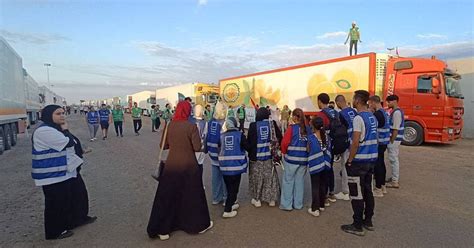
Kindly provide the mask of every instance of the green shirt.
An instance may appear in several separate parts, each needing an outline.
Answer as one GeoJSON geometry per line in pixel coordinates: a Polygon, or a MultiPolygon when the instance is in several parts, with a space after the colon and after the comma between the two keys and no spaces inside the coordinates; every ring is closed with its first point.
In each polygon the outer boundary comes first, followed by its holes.
{"type": "Polygon", "coordinates": [[[210,110],[205,109],[204,112],[204,116],[206,121],[212,120],[211,119],[212,117],[211,112],[210,110]]]}
{"type": "Polygon", "coordinates": [[[136,107],[132,108],[132,118],[136,119],[140,119],[141,118],[142,110],[142,109],[138,107],[134,108],[136,107]]]}
{"type": "Polygon", "coordinates": [[[119,121],[123,121],[123,111],[120,109],[116,109],[112,110],[113,121],[115,122],[119,121]]]}
{"type": "Polygon", "coordinates": [[[235,117],[235,115],[234,110],[230,108],[228,111],[227,116],[227,118],[231,117],[235,117]]]}
{"type": "Polygon", "coordinates": [[[360,38],[359,28],[357,27],[353,28],[351,28],[349,32],[350,34],[351,40],[359,40],[360,38]]]}
{"type": "Polygon", "coordinates": [[[163,116],[162,114],[163,119],[168,120],[170,119],[172,114],[170,109],[165,109],[163,112],[163,116]]]}
{"type": "Polygon", "coordinates": [[[151,118],[152,120],[156,120],[157,119],[157,115],[158,111],[156,109],[152,109],[151,112],[151,118]]]}

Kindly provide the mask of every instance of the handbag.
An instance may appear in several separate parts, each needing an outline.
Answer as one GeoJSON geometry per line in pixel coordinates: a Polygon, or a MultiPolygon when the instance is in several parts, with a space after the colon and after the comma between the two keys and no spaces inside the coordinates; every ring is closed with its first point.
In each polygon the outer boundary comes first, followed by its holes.
{"type": "Polygon", "coordinates": [[[270,118],[269,122],[270,120],[271,137],[270,148],[272,159],[273,164],[274,166],[278,166],[282,164],[282,154],[280,149],[280,145],[276,136],[276,133],[274,128],[274,124],[272,120],[270,118]]]}
{"type": "Polygon", "coordinates": [[[156,180],[159,181],[162,176],[165,165],[165,161],[162,161],[162,155],[166,141],[168,128],[169,124],[167,125],[165,125],[163,136],[164,138],[162,143],[160,147],[160,149],[157,167],[156,168],[154,172],[151,176],[156,180]]]}

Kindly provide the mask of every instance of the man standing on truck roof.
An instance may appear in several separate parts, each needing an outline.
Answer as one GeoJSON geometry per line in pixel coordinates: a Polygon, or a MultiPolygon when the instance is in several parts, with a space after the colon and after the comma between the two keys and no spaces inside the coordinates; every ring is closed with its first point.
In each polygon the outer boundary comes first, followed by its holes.
{"type": "Polygon", "coordinates": [[[344,45],[346,45],[350,37],[350,46],[349,53],[350,51],[350,56],[352,56],[352,49],[354,46],[354,55],[357,55],[357,44],[358,42],[362,42],[360,38],[359,26],[358,28],[357,25],[355,21],[353,21],[352,24],[352,28],[350,29],[345,42],[344,45]]]}
{"type": "Polygon", "coordinates": [[[392,176],[391,181],[385,187],[392,188],[399,188],[399,148],[404,135],[404,127],[405,123],[403,111],[399,108],[398,104],[399,98],[397,95],[391,95],[386,98],[387,106],[393,110],[390,117],[390,127],[391,133],[390,142],[387,146],[388,154],[388,159],[391,165],[392,169],[392,176]]]}

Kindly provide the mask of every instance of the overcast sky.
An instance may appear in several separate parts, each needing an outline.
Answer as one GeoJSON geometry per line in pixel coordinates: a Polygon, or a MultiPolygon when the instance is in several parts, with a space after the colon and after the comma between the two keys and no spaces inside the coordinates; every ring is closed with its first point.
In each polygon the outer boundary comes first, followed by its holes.
{"type": "Polygon", "coordinates": [[[373,52],[386,52],[387,47],[398,47],[401,56],[429,56],[433,54],[443,59],[451,59],[474,56],[473,27],[473,1],[358,1],[329,1],[229,0],[103,1],[46,1],[0,0],[0,33],[23,58],[23,66],[40,85],[47,85],[47,78],[44,63],[50,63],[50,88],[73,103],[81,99],[97,99],[121,96],[143,90],[196,81],[217,83],[219,79],[264,70],[348,55],[348,48],[343,44],[352,21],[356,20],[360,28],[362,41],[358,53],[373,52]]]}

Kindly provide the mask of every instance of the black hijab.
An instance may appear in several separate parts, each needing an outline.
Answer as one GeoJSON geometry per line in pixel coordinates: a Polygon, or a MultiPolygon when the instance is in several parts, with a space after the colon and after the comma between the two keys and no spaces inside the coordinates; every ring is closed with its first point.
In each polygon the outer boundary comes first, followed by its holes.
{"type": "Polygon", "coordinates": [[[262,107],[258,109],[256,115],[256,121],[262,121],[266,119],[269,119],[270,113],[268,109],[263,107],[262,107]]]}
{"type": "Polygon", "coordinates": [[[49,126],[56,129],[61,132],[62,132],[61,126],[58,124],[54,123],[53,118],[53,113],[58,109],[62,107],[58,105],[49,105],[45,107],[44,107],[42,111],[41,112],[41,119],[45,125],[49,126]]]}

